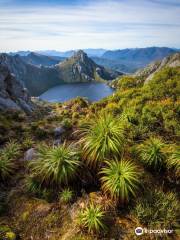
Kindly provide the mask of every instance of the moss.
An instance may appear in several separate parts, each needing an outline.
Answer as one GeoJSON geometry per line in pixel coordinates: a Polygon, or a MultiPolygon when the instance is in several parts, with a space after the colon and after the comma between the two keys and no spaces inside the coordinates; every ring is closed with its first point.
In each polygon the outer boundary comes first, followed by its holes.
{"type": "Polygon", "coordinates": [[[12,232],[8,232],[5,234],[5,238],[8,240],[16,240],[16,234],[12,232]]]}
{"type": "Polygon", "coordinates": [[[23,221],[27,221],[28,218],[30,214],[29,211],[24,211],[26,212],[23,212],[21,216],[22,220],[23,221]]]}

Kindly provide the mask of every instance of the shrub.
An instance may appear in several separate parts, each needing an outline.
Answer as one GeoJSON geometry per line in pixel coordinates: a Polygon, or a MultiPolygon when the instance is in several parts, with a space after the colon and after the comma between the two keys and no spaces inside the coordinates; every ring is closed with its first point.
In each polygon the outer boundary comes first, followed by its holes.
{"type": "Polygon", "coordinates": [[[138,200],[134,210],[133,209],[133,213],[137,218],[141,224],[144,224],[149,227],[163,228],[170,229],[177,224],[179,217],[179,203],[177,199],[175,194],[173,192],[169,192],[165,193],[161,190],[156,190],[148,192],[145,196],[144,196],[138,200]]]}
{"type": "Polygon", "coordinates": [[[79,143],[82,147],[82,150],[83,156],[87,163],[91,166],[96,167],[98,163],[102,161],[106,158],[113,156],[118,156],[122,153],[125,140],[124,133],[124,131],[122,125],[118,119],[109,114],[104,114],[96,117],[95,119],[91,120],[82,127],[81,127],[79,131],[81,138],[79,142],[79,143]]]}
{"type": "Polygon", "coordinates": [[[66,118],[62,121],[62,125],[67,129],[71,129],[72,127],[72,123],[70,119],[66,118]]]}
{"type": "Polygon", "coordinates": [[[167,165],[169,169],[173,169],[175,171],[175,175],[178,177],[180,177],[180,148],[177,148],[173,149],[173,151],[167,161],[167,165]]]}
{"type": "Polygon", "coordinates": [[[64,203],[68,203],[71,202],[71,201],[73,197],[73,191],[72,191],[68,188],[64,189],[59,195],[59,198],[60,202],[64,203]]]}
{"type": "Polygon", "coordinates": [[[51,148],[48,146],[46,147],[45,145],[40,147],[38,153],[38,159],[35,160],[30,163],[30,167],[32,172],[41,182],[61,184],[67,184],[71,178],[75,176],[77,168],[79,165],[79,156],[75,149],[74,149],[72,145],[68,145],[64,143],[65,144],[55,147],[55,146],[51,148]]]}
{"type": "Polygon", "coordinates": [[[25,187],[27,191],[36,195],[39,195],[41,191],[41,184],[34,178],[32,177],[34,176],[27,176],[25,180],[25,187]]]}
{"type": "Polygon", "coordinates": [[[98,233],[102,230],[105,229],[105,225],[104,225],[103,221],[105,214],[105,212],[100,209],[102,208],[98,205],[89,204],[91,205],[82,210],[81,211],[78,217],[78,223],[82,228],[87,229],[89,233],[98,233]]]}
{"type": "Polygon", "coordinates": [[[32,138],[27,136],[28,137],[25,137],[22,143],[23,150],[24,148],[25,150],[31,148],[33,146],[34,142],[32,138]]]}
{"type": "Polygon", "coordinates": [[[8,142],[4,148],[0,150],[0,178],[4,179],[11,176],[11,174],[13,174],[16,168],[15,160],[20,156],[20,145],[15,142],[11,141],[9,143],[8,142]]]}
{"type": "Polygon", "coordinates": [[[116,160],[114,161],[106,161],[106,166],[102,168],[103,169],[99,172],[102,174],[101,180],[102,184],[102,188],[104,192],[110,194],[111,198],[113,198],[116,200],[126,201],[129,200],[130,195],[134,196],[140,182],[140,172],[137,168],[135,164],[129,161],[125,160],[118,161],[116,160]]]}
{"type": "Polygon", "coordinates": [[[158,171],[159,171],[165,166],[166,160],[166,154],[164,150],[165,150],[166,145],[160,138],[154,137],[150,137],[152,138],[147,139],[144,143],[139,146],[138,147],[138,148],[140,155],[141,160],[148,166],[158,171]]]}
{"type": "Polygon", "coordinates": [[[27,191],[28,192],[34,195],[39,198],[46,199],[44,200],[50,201],[52,200],[53,194],[52,190],[46,188],[42,186],[40,182],[35,178],[32,176],[28,176],[27,178],[26,176],[25,183],[25,187],[27,191]]]}

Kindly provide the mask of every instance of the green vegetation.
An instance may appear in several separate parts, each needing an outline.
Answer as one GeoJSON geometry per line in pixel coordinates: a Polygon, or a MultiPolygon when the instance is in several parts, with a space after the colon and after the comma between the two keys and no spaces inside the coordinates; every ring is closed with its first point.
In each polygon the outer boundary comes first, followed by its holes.
{"type": "Polygon", "coordinates": [[[173,169],[177,177],[180,177],[180,148],[176,146],[173,146],[172,151],[170,154],[170,156],[167,161],[167,164],[169,169],[173,169]]]}
{"type": "Polygon", "coordinates": [[[69,181],[75,176],[77,168],[79,165],[79,158],[78,154],[74,149],[72,145],[68,145],[64,143],[63,145],[56,147],[51,148],[48,146],[41,146],[39,150],[37,159],[31,162],[30,165],[31,171],[36,178],[40,179],[41,183],[45,182],[49,183],[64,184],[68,184],[69,181]]]}
{"type": "Polygon", "coordinates": [[[158,171],[165,165],[166,161],[166,155],[165,150],[164,150],[166,145],[165,144],[161,139],[153,137],[149,138],[151,139],[147,139],[144,143],[139,146],[139,150],[141,159],[146,165],[152,167],[153,169],[158,171]]]}
{"type": "Polygon", "coordinates": [[[83,229],[87,229],[89,233],[98,233],[102,230],[105,229],[105,226],[103,222],[105,214],[104,211],[101,210],[101,206],[90,204],[90,205],[85,208],[86,209],[81,210],[81,211],[78,217],[78,223],[83,229]]]}
{"type": "Polygon", "coordinates": [[[109,193],[112,198],[123,201],[129,200],[130,196],[131,195],[135,196],[135,193],[137,189],[140,182],[139,178],[140,176],[140,172],[135,164],[129,161],[125,160],[119,160],[121,161],[114,160],[116,161],[106,161],[106,166],[102,168],[101,172],[99,172],[103,175],[101,178],[102,184],[102,188],[105,193],[109,193]]]}
{"type": "Polygon", "coordinates": [[[113,156],[120,156],[123,150],[124,146],[125,139],[124,134],[124,130],[122,124],[115,118],[111,115],[109,114],[105,114],[103,115],[99,115],[94,119],[85,124],[80,130],[80,134],[81,138],[79,142],[79,143],[82,147],[82,149],[83,157],[90,166],[97,166],[98,163],[103,161],[107,158],[113,156]]]}
{"type": "Polygon", "coordinates": [[[63,191],[59,194],[59,198],[60,202],[65,203],[70,203],[72,201],[73,195],[73,191],[71,191],[68,187],[67,189],[63,189],[63,191]]]}
{"type": "Polygon", "coordinates": [[[4,180],[5,178],[9,177],[15,172],[16,166],[15,161],[20,155],[20,147],[18,143],[14,142],[10,141],[12,142],[7,143],[5,147],[1,150],[0,151],[0,178],[4,180]]]}
{"type": "Polygon", "coordinates": [[[162,228],[168,229],[172,229],[177,226],[179,217],[179,203],[176,196],[173,192],[169,192],[165,193],[161,190],[152,190],[148,192],[147,192],[145,196],[137,201],[134,211],[135,216],[137,217],[141,224],[144,224],[150,228],[156,227],[157,230],[159,228],[164,229],[162,228]]]}
{"type": "Polygon", "coordinates": [[[63,103],[49,104],[39,103],[37,110],[32,116],[22,116],[18,113],[4,113],[0,115],[0,181],[0,214],[0,226],[10,226],[7,231],[3,231],[3,238],[7,232],[17,233],[17,238],[28,240],[30,235],[34,239],[47,239],[47,235],[50,240],[71,239],[93,240],[98,239],[135,239],[134,229],[138,226],[155,229],[174,229],[173,235],[169,236],[172,240],[178,239],[178,220],[179,194],[178,196],[180,167],[179,140],[180,133],[179,118],[180,111],[179,104],[179,91],[180,67],[163,69],[155,74],[151,81],[147,82],[144,77],[124,76],[112,82],[116,88],[113,95],[94,103],[90,103],[85,99],[79,98],[63,103]],[[34,148],[28,154],[34,153],[33,157],[28,160],[24,157],[30,148],[34,148]],[[58,128],[62,128],[62,134],[56,136],[54,131],[58,128]],[[19,139],[17,143],[8,139],[19,139]]]}

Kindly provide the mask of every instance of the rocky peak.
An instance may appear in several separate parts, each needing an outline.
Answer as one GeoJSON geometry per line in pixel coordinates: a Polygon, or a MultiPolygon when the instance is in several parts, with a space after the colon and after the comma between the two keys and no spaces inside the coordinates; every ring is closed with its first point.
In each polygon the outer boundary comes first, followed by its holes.
{"type": "Polygon", "coordinates": [[[78,50],[78,51],[74,53],[73,58],[75,58],[77,61],[84,62],[88,60],[89,60],[89,59],[86,53],[82,50],[78,50]]]}

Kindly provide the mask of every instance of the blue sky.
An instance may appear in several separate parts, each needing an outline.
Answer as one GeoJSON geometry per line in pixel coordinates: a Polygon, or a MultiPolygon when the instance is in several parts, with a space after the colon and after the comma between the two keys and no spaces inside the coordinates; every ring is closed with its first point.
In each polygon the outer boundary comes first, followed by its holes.
{"type": "Polygon", "coordinates": [[[116,49],[140,47],[155,46],[166,46],[180,48],[180,0],[86,0],[0,0],[0,51],[5,52],[23,50],[42,50],[49,49],[64,50],[86,48],[97,48],[116,49]]]}

